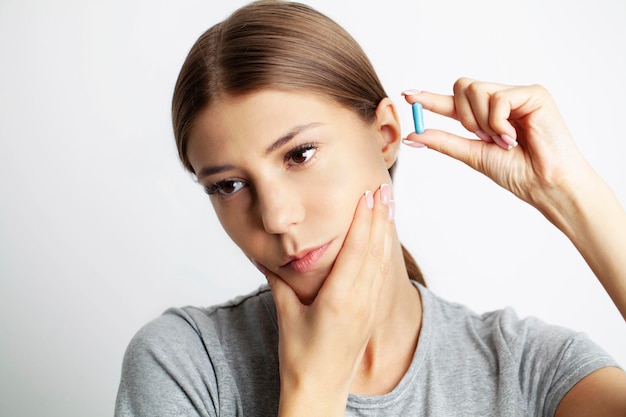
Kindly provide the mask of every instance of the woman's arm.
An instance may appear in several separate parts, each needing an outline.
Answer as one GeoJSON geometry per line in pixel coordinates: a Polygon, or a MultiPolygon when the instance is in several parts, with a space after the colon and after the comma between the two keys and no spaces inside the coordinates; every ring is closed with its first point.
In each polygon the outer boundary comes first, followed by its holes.
{"type": "Polygon", "coordinates": [[[584,163],[580,170],[571,174],[571,178],[567,185],[560,189],[555,189],[551,200],[542,205],[540,209],[547,218],[568,236],[579,251],[604,287],[623,316],[626,320],[626,213],[612,191],[590,165],[584,163]]]}
{"type": "Polygon", "coordinates": [[[562,399],[555,413],[555,417],[585,417],[592,416],[615,417],[624,417],[626,413],[626,377],[624,373],[621,369],[614,367],[604,367],[590,374],[577,383],[562,399]]]}
{"type": "Polygon", "coordinates": [[[538,209],[573,242],[604,287],[625,319],[626,317],[626,224],[626,213],[614,194],[579,152],[552,98],[546,90],[539,86],[514,87],[465,79],[460,79],[455,83],[453,96],[411,91],[404,94],[409,103],[420,102],[425,109],[459,120],[470,132],[474,132],[481,140],[469,140],[443,131],[430,129],[421,134],[412,133],[404,141],[408,144],[421,144],[455,158],[490,177],[497,183],[538,209]]]}
{"type": "MultiPolygon", "coordinates": [[[[427,130],[422,134],[411,134],[404,140],[407,145],[419,147],[424,145],[459,160],[484,174],[539,210],[573,242],[606,290],[625,319],[626,316],[626,213],[613,192],[580,154],[552,98],[545,89],[539,86],[515,87],[479,82],[468,79],[461,79],[455,83],[453,97],[423,92],[406,91],[405,96],[409,103],[420,102],[426,109],[458,120],[481,140],[469,140],[440,130],[427,130]]],[[[578,382],[562,399],[555,415],[559,417],[594,416],[626,416],[626,375],[620,368],[606,367],[593,372],[578,382]]]]}

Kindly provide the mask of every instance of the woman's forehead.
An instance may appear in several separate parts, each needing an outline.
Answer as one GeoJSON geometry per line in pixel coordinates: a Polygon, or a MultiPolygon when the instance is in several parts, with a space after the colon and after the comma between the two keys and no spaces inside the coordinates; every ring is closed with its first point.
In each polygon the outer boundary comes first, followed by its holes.
{"type": "Polygon", "coordinates": [[[199,113],[190,134],[190,143],[199,138],[205,140],[214,138],[233,139],[233,136],[249,138],[256,138],[256,142],[267,143],[278,138],[299,127],[315,123],[320,124],[338,124],[353,118],[352,112],[342,107],[330,100],[319,95],[300,92],[290,92],[279,90],[264,90],[240,96],[224,96],[199,113]]]}

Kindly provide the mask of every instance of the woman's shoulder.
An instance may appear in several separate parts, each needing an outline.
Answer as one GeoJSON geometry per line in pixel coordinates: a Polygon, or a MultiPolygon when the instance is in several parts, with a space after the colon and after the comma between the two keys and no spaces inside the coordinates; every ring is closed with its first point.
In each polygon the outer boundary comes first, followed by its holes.
{"type": "Polygon", "coordinates": [[[445,300],[428,290],[421,290],[424,301],[424,323],[431,328],[431,336],[437,345],[445,345],[442,350],[462,351],[466,355],[474,354],[485,359],[494,366],[508,365],[516,369],[518,368],[529,377],[538,370],[566,377],[575,374],[581,377],[594,370],[604,366],[617,366],[615,360],[593,341],[585,333],[556,324],[552,324],[533,316],[520,317],[512,307],[479,313],[461,304],[445,300]]]}
{"type": "Polygon", "coordinates": [[[240,331],[248,331],[252,328],[270,328],[276,325],[276,315],[274,303],[269,288],[265,285],[247,294],[238,296],[225,302],[207,307],[189,306],[169,308],[159,316],[146,323],[135,335],[131,341],[130,346],[136,345],[143,348],[159,347],[176,345],[181,341],[185,341],[186,347],[195,340],[205,342],[209,339],[240,331]]]}
{"type": "Polygon", "coordinates": [[[498,356],[502,360],[506,358],[516,358],[527,362],[532,361],[538,366],[546,362],[563,361],[584,362],[588,361],[595,362],[597,358],[605,362],[613,362],[611,358],[595,343],[585,333],[556,324],[552,324],[533,316],[520,317],[512,307],[479,313],[461,304],[444,300],[428,289],[420,288],[424,305],[424,329],[435,340],[441,339],[448,346],[466,347],[473,346],[484,354],[498,356]]]}
{"type": "Polygon", "coordinates": [[[548,334],[552,337],[559,336],[567,338],[577,334],[574,330],[561,326],[547,323],[539,318],[532,316],[520,317],[514,308],[510,306],[484,312],[478,312],[463,304],[445,299],[436,294],[432,290],[419,286],[423,302],[426,318],[436,322],[438,328],[445,326],[452,330],[464,332],[468,331],[479,337],[488,337],[495,333],[512,343],[521,337],[541,338],[548,334]]]}
{"type": "Polygon", "coordinates": [[[584,333],[558,325],[548,323],[536,317],[519,317],[515,310],[510,307],[482,313],[478,313],[461,304],[444,300],[429,290],[420,289],[424,305],[423,327],[420,342],[426,344],[433,371],[442,374],[440,363],[455,364],[448,375],[448,383],[476,381],[480,379],[485,386],[496,381],[501,389],[519,395],[527,406],[531,408],[554,410],[565,393],[576,383],[593,371],[608,366],[618,366],[615,360],[584,333]]]}
{"type": "MultiPolygon", "coordinates": [[[[256,372],[265,375],[274,372],[277,343],[278,339],[275,321],[275,308],[268,287],[261,287],[255,291],[220,304],[208,307],[188,307],[171,308],[141,327],[131,340],[125,353],[117,404],[118,415],[136,415],[127,410],[139,410],[147,404],[157,404],[161,407],[173,407],[177,410],[213,409],[208,400],[217,401],[225,395],[236,396],[237,386],[256,372]],[[258,357],[266,357],[262,364],[269,369],[258,369],[258,357]],[[200,395],[208,388],[209,396],[200,395]]],[[[194,413],[183,412],[175,415],[196,415],[194,413]]]]}

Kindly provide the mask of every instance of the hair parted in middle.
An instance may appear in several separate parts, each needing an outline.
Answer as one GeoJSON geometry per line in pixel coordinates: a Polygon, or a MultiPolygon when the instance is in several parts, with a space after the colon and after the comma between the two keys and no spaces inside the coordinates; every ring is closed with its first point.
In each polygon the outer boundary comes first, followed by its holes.
{"type": "MultiPolygon", "coordinates": [[[[369,59],[354,38],[332,19],[304,4],[278,0],[260,0],[246,5],[202,34],[192,47],[183,65],[175,86],[172,105],[173,127],[180,161],[189,172],[194,173],[187,155],[189,135],[198,114],[222,96],[239,96],[266,89],[279,89],[317,94],[333,101],[358,115],[364,122],[375,122],[377,106],[387,95],[369,59]]],[[[402,247],[409,277],[424,284],[422,273],[408,251],[402,247]]]]}

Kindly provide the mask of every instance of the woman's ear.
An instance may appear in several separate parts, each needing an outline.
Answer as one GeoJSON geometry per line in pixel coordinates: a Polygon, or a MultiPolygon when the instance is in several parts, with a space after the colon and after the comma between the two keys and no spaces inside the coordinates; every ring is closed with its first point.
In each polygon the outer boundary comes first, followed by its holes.
{"type": "Polygon", "coordinates": [[[398,152],[401,141],[401,131],[399,119],[393,102],[387,97],[379,102],[376,111],[376,120],[375,125],[382,139],[381,148],[382,154],[388,169],[396,162],[398,152]]]}

